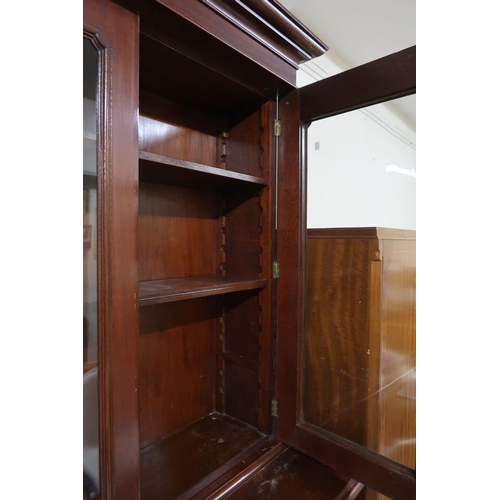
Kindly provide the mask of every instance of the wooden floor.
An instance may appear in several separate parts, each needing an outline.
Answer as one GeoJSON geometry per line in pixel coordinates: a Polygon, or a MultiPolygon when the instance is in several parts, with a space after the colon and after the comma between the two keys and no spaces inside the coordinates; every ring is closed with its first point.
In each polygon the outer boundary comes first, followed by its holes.
{"type": "Polygon", "coordinates": [[[325,500],[351,500],[357,497],[363,487],[360,483],[339,478],[331,469],[300,453],[295,450],[289,448],[224,499],[231,500],[325,500]]]}
{"type": "Polygon", "coordinates": [[[177,498],[184,493],[183,497],[189,497],[188,492],[198,485],[209,482],[212,474],[222,468],[228,468],[231,464],[240,460],[242,456],[263,440],[265,436],[252,427],[226,415],[212,413],[187,427],[174,435],[141,449],[141,500],[168,500],[177,498]]]}

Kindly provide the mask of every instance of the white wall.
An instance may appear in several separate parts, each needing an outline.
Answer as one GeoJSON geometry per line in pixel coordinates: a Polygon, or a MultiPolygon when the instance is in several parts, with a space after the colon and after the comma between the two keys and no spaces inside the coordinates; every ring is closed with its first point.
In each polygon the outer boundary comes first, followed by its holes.
{"type": "MultiPolygon", "coordinates": [[[[307,224],[310,228],[333,227],[386,227],[404,229],[416,229],[416,125],[389,102],[361,110],[354,111],[315,122],[308,129],[308,185],[307,224]]],[[[298,85],[302,86],[344,70],[334,58],[327,54],[302,67],[297,74],[298,85]]]]}

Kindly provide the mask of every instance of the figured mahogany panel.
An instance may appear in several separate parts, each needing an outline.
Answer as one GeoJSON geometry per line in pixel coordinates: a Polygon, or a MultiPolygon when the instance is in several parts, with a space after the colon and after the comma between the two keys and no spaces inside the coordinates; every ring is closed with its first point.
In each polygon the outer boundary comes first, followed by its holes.
{"type": "MultiPolygon", "coordinates": [[[[415,484],[409,473],[415,463],[415,232],[375,228],[337,228],[308,230],[306,286],[306,362],[304,376],[304,420],[332,433],[330,444],[356,450],[355,442],[381,454],[376,459],[382,463],[387,456],[387,465],[401,474],[401,489],[395,487],[398,498],[407,498],[415,484]],[[354,356],[344,349],[346,342],[356,348],[354,356]],[[364,385],[353,391],[353,384],[358,382],[362,377],[364,385]],[[336,415],[344,416],[344,421],[335,420],[336,415]],[[356,377],[349,377],[353,369],[356,377]]],[[[326,435],[304,424],[302,443],[308,446],[312,438],[317,436],[317,446],[326,435]]],[[[349,451],[344,458],[343,470],[349,473],[361,465],[349,451]]],[[[393,487],[385,480],[371,486],[387,493],[393,487]]],[[[361,495],[367,499],[386,498],[371,490],[361,495]]],[[[324,444],[318,458],[335,452],[324,444]]],[[[360,481],[364,472],[360,469],[360,481]]]]}
{"type": "Polygon", "coordinates": [[[370,355],[368,314],[370,282],[370,246],[368,240],[342,239],[323,239],[315,238],[307,241],[305,315],[305,359],[303,408],[305,420],[322,428],[364,445],[368,444],[368,400],[370,395],[369,374],[370,355]]]}
{"type": "Polygon", "coordinates": [[[228,464],[237,463],[245,456],[247,450],[251,449],[265,437],[255,429],[230,417],[216,413],[211,413],[166,439],[141,449],[141,500],[168,500],[176,498],[192,498],[188,491],[221,468],[225,468],[228,464]]]}
{"type": "Polygon", "coordinates": [[[193,300],[143,307],[140,310],[139,361],[139,407],[140,439],[141,447],[168,436],[214,410],[215,392],[215,326],[218,308],[215,296],[193,300]]]}
{"type": "Polygon", "coordinates": [[[382,244],[383,268],[382,290],[383,288],[381,339],[380,395],[379,400],[380,424],[380,453],[415,469],[416,461],[416,278],[415,270],[416,262],[415,240],[384,240],[382,244]]]}
{"type": "Polygon", "coordinates": [[[221,208],[221,201],[216,193],[174,186],[141,182],[139,192],[139,228],[138,232],[139,250],[139,280],[143,281],[173,278],[214,275],[220,272],[217,263],[218,245],[217,222],[221,208]]]}

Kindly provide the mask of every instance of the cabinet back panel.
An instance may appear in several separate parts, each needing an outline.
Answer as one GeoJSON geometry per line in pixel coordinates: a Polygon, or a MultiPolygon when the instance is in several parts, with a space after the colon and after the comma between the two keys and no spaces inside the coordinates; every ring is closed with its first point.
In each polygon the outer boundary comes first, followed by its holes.
{"type": "Polygon", "coordinates": [[[225,413],[242,421],[257,428],[258,424],[259,403],[258,396],[259,388],[258,371],[231,362],[227,362],[225,368],[225,384],[224,388],[225,404],[225,413]]]}
{"type": "Polygon", "coordinates": [[[217,320],[218,304],[215,296],[145,307],[140,308],[139,365],[139,404],[140,438],[141,447],[173,433],[214,410],[215,392],[215,324],[217,320]]]}
{"type": "Polygon", "coordinates": [[[237,194],[226,197],[226,206],[229,210],[226,215],[225,220],[225,243],[224,247],[225,255],[225,269],[228,275],[244,277],[260,277],[262,272],[261,263],[262,246],[260,240],[263,229],[261,226],[261,208],[259,196],[252,197],[241,203],[237,194]]]}
{"type": "Polygon", "coordinates": [[[208,135],[181,126],[144,116],[140,116],[139,123],[139,148],[142,150],[183,160],[194,162],[211,166],[215,166],[215,153],[216,139],[208,135]]]}
{"type": "Polygon", "coordinates": [[[261,328],[259,322],[260,307],[258,293],[251,291],[228,295],[225,300],[224,324],[225,328],[225,351],[231,354],[256,363],[259,361],[259,336],[261,328]]]}
{"type": "Polygon", "coordinates": [[[369,277],[369,246],[367,240],[307,239],[306,281],[304,403],[304,419],[308,422],[362,444],[366,443],[367,435],[368,357],[368,299],[369,277]]]}
{"type": "Polygon", "coordinates": [[[225,412],[230,415],[254,426],[258,424],[257,418],[259,407],[259,394],[260,386],[258,377],[259,373],[260,333],[262,328],[259,321],[261,308],[259,301],[259,294],[254,292],[240,292],[240,293],[228,295],[225,300],[224,315],[224,373],[224,394],[225,412]]]}
{"type": "Polygon", "coordinates": [[[219,271],[215,256],[220,253],[219,244],[218,218],[220,214],[221,201],[216,193],[180,187],[141,182],[139,193],[139,228],[138,232],[139,242],[139,281],[193,276],[214,275],[219,271]]]}
{"type": "Polygon", "coordinates": [[[268,174],[264,172],[262,164],[262,152],[261,144],[263,131],[261,127],[261,110],[252,113],[247,117],[243,119],[237,116],[229,117],[228,120],[238,123],[229,130],[228,129],[226,142],[227,146],[227,154],[225,160],[227,169],[254,176],[263,177],[268,174]]]}

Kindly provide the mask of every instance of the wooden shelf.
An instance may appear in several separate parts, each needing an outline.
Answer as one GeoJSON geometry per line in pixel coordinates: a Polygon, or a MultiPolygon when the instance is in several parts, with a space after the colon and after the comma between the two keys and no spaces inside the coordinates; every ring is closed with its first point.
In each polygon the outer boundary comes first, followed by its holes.
{"type": "Polygon", "coordinates": [[[267,286],[267,279],[261,279],[233,278],[221,276],[202,276],[204,277],[182,278],[147,281],[139,282],[139,304],[142,306],[188,299],[254,289],[263,288],[267,286]]]}
{"type": "Polygon", "coordinates": [[[141,500],[151,500],[160,498],[167,500],[192,495],[186,495],[187,491],[195,487],[201,488],[205,482],[209,482],[212,474],[222,467],[227,468],[261,443],[266,437],[253,427],[229,416],[213,412],[173,435],[142,448],[140,454],[141,480],[141,500]]]}
{"type": "Polygon", "coordinates": [[[230,188],[248,188],[257,191],[268,185],[268,181],[265,179],[192,162],[160,155],[144,151],[139,151],[139,179],[142,181],[167,184],[207,190],[220,190],[230,188]]]}

